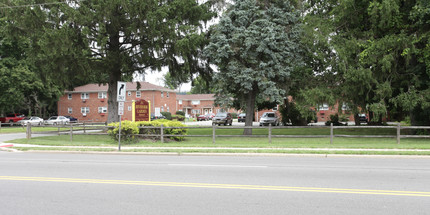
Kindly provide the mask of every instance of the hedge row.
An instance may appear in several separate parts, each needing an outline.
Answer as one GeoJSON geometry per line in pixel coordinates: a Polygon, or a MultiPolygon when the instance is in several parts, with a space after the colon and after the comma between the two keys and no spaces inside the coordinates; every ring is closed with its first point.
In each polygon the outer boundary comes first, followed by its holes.
{"type": "MultiPolygon", "coordinates": [[[[164,127],[185,127],[183,128],[169,128],[163,129],[163,133],[167,135],[185,135],[189,132],[185,125],[180,122],[176,121],[172,121],[164,119],[160,119],[162,120],[146,121],[135,122],[127,121],[122,121],[121,126],[121,139],[130,142],[137,141],[137,139],[134,135],[138,134],[155,135],[160,135],[160,128],[144,128],[147,127],[160,127],[162,123],[164,127]]],[[[107,126],[113,126],[114,128],[109,129],[108,133],[113,139],[118,140],[119,126],[119,122],[114,122],[116,123],[111,123],[107,126]]],[[[175,140],[180,141],[184,140],[184,137],[165,137],[175,140]]],[[[155,139],[159,139],[159,137],[149,137],[155,139]]]]}

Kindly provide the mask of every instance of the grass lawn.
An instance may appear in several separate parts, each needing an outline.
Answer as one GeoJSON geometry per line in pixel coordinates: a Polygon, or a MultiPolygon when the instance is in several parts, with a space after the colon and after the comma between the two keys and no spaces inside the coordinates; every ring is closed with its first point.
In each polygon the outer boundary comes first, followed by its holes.
{"type": "MultiPolygon", "coordinates": [[[[267,137],[217,137],[215,145],[212,142],[212,137],[186,137],[185,141],[179,142],[165,139],[167,140],[163,144],[159,141],[149,140],[142,140],[136,143],[132,143],[122,142],[122,146],[145,147],[208,147],[231,148],[319,148],[347,148],[370,149],[430,149],[430,139],[402,139],[400,144],[397,144],[395,138],[335,138],[332,145],[329,138],[272,138],[272,142],[270,145],[267,137]]],[[[118,143],[106,135],[74,135],[72,142],[69,135],[63,135],[59,136],[55,136],[37,137],[30,140],[24,139],[19,139],[7,142],[13,143],[30,144],[50,146],[117,146],[118,143]]]]}
{"type": "MultiPolygon", "coordinates": [[[[22,126],[16,126],[12,127],[8,126],[9,127],[1,127],[0,130],[0,134],[17,133],[25,133],[27,128],[22,126]]],[[[58,128],[54,127],[32,127],[32,132],[47,132],[58,131],[58,128]]],[[[64,128],[60,128],[60,131],[68,131],[71,129],[66,127],[64,128]]]]}

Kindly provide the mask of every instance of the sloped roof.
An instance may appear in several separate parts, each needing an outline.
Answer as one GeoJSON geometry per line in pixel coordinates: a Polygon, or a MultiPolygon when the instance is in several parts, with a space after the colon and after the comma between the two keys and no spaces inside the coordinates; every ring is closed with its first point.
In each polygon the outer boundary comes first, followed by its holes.
{"type": "MultiPolygon", "coordinates": [[[[75,92],[73,93],[90,92],[107,92],[108,88],[108,84],[100,84],[102,85],[96,84],[88,84],[86,85],[77,87],[72,91],[65,91],[66,93],[70,93],[75,92]]],[[[170,92],[174,92],[176,91],[170,89],[152,84],[148,82],[140,82],[141,86],[140,91],[157,91],[170,92]]],[[[137,82],[127,82],[126,85],[126,90],[129,91],[137,91],[137,82]]]]}
{"type": "Polygon", "coordinates": [[[176,100],[215,100],[215,94],[198,94],[182,95],[178,95],[177,93],[176,98],[176,100]]]}

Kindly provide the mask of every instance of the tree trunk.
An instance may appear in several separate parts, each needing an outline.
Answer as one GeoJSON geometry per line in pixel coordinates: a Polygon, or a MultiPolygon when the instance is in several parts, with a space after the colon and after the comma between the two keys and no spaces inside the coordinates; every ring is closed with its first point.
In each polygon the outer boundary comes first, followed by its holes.
{"type": "MultiPolygon", "coordinates": [[[[246,95],[246,111],[245,126],[252,126],[253,122],[255,106],[255,99],[256,95],[255,90],[253,90],[246,95]]],[[[248,128],[244,129],[244,135],[252,135],[252,130],[251,128],[248,128]]]]}
{"type": "Polygon", "coordinates": [[[359,115],[358,113],[354,113],[354,121],[356,126],[357,126],[361,125],[359,115]]]}
{"type": "MultiPolygon", "coordinates": [[[[108,64],[109,71],[108,94],[108,123],[115,122],[119,121],[118,109],[117,94],[117,82],[121,80],[122,75],[121,68],[121,57],[120,52],[121,54],[120,48],[121,48],[119,31],[118,26],[113,23],[111,23],[108,27],[109,40],[107,52],[106,60],[108,64]]],[[[115,12],[118,13],[118,11],[115,12]]]]}

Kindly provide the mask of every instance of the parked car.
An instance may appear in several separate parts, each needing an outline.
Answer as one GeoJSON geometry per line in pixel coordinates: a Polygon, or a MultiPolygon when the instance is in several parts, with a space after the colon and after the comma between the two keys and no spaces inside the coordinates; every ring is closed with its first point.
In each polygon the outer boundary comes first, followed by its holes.
{"type": "Polygon", "coordinates": [[[227,125],[227,124],[231,126],[233,121],[232,117],[230,113],[222,112],[216,114],[212,121],[213,126],[214,125],[218,124],[219,126],[220,124],[227,125]]]}
{"type": "Polygon", "coordinates": [[[359,119],[360,123],[368,123],[368,119],[366,115],[367,114],[359,114],[359,119]]]}
{"type": "Polygon", "coordinates": [[[167,119],[166,118],[165,116],[160,114],[160,115],[151,114],[151,120],[163,119],[167,119]]]}
{"type": "Polygon", "coordinates": [[[70,120],[64,116],[54,116],[50,117],[47,121],[46,119],[45,124],[50,125],[62,125],[70,123],[70,120]]]}
{"type": "Polygon", "coordinates": [[[78,120],[78,119],[71,116],[64,116],[69,119],[71,123],[73,122],[77,122],[78,120]]]}
{"type": "Polygon", "coordinates": [[[213,113],[210,113],[206,114],[206,115],[208,119],[208,120],[212,120],[215,116],[215,114],[213,113]]]}
{"type": "Polygon", "coordinates": [[[278,116],[273,112],[265,112],[261,117],[259,123],[260,126],[272,124],[270,125],[274,126],[278,126],[280,124],[278,116]]]}
{"type": "Polygon", "coordinates": [[[208,119],[207,115],[200,115],[197,117],[197,121],[207,121],[208,119]]]}
{"type": "Polygon", "coordinates": [[[245,122],[246,116],[246,114],[244,113],[242,113],[238,115],[238,122],[245,122]]]}
{"type": "Polygon", "coordinates": [[[0,122],[3,123],[14,123],[19,121],[25,118],[25,115],[17,113],[10,113],[12,114],[7,114],[6,117],[0,117],[0,122]]]}
{"type": "Polygon", "coordinates": [[[32,117],[26,117],[22,120],[18,121],[19,124],[20,122],[20,124],[25,126],[26,125],[29,123],[31,124],[29,125],[41,125],[45,122],[44,121],[43,119],[39,117],[34,116],[32,117]]]}

